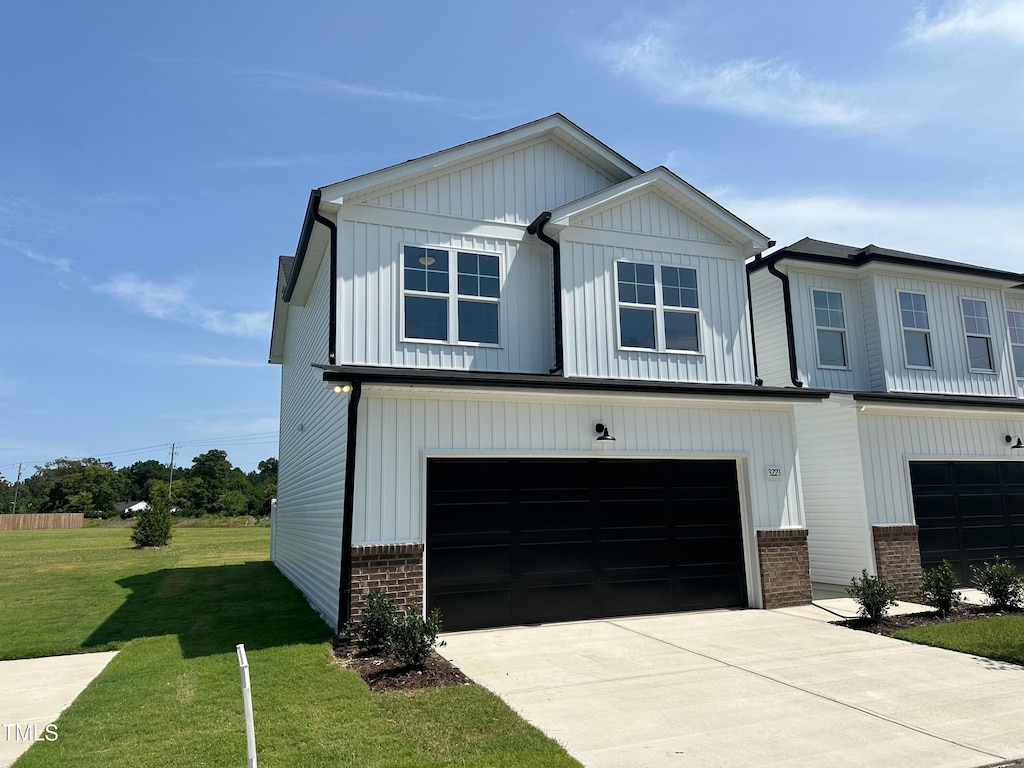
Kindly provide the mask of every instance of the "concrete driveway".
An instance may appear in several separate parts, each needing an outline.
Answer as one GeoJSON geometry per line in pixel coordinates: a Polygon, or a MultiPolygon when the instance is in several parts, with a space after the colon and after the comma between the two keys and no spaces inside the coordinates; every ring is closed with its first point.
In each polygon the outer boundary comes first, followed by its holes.
{"type": "Polygon", "coordinates": [[[1024,668],[832,626],[835,617],[813,606],[768,611],[752,610],[676,614],[446,634],[440,652],[474,680],[493,691],[587,766],[604,768],[658,766],[873,766],[937,768],[945,766],[985,766],[1024,756],[1024,668]]]}

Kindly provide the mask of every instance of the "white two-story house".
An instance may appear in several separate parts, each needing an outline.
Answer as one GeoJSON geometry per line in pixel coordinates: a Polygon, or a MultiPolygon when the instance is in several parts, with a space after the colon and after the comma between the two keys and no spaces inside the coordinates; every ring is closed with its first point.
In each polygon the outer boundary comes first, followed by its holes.
{"type": "Polygon", "coordinates": [[[282,367],[279,496],[273,522],[272,558],[330,624],[343,628],[371,590],[386,591],[402,605],[441,610],[448,629],[732,606],[779,606],[811,599],[795,422],[796,406],[821,402],[828,392],[756,384],[744,262],[770,246],[768,238],[663,167],[646,172],[558,114],[487,137],[312,191],[295,256],[281,258],[270,357],[282,367]]]}
{"type": "Polygon", "coordinates": [[[970,568],[1000,554],[1024,567],[1024,336],[1024,275],[870,246],[860,248],[806,239],[748,263],[759,375],[767,385],[829,389],[834,392],[826,403],[796,409],[796,419],[812,576],[815,582],[845,584],[864,568],[896,583],[908,598],[919,584],[920,570],[950,560],[964,584],[971,582],[970,568]]]}

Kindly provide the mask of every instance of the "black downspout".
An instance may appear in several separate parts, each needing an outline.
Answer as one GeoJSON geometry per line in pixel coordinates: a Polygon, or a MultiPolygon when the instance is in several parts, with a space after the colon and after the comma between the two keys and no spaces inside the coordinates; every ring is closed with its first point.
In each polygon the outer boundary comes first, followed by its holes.
{"type": "Polygon", "coordinates": [[[787,340],[789,361],[791,380],[795,387],[804,387],[803,383],[798,379],[798,375],[793,327],[792,306],[789,277],[776,269],[774,262],[768,262],[767,267],[769,272],[778,278],[782,283],[787,340]]]}
{"type": "Polygon", "coordinates": [[[339,635],[347,635],[347,625],[351,619],[352,544],[353,529],[354,492],[357,437],[358,407],[361,395],[361,381],[352,381],[348,404],[347,443],[343,513],[342,549],[341,553],[338,619],[337,631],[339,635]]]}
{"type": "Polygon", "coordinates": [[[330,233],[330,262],[329,333],[328,348],[329,364],[334,365],[336,360],[337,308],[337,224],[319,213],[320,191],[316,190],[314,217],[317,222],[327,227],[330,233]]]}
{"type": "Polygon", "coordinates": [[[747,301],[748,309],[749,328],[755,375],[754,382],[756,386],[763,386],[763,381],[758,375],[758,361],[756,347],[756,339],[754,327],[753,310],[753,305],[751,289],[750,272],[745,270],[746,274],[747,301]]]}
{"type": "Polygon", "coordinates": [[[552,214],[545,210],[527,227],[527,232],[532,235],[536,235],[540,240],[551,247],[553,260],[553,287],[554,297],[555,347],[554,351],[555,363],[548,373],[554,374],[561,372],[563,368],[563,332],[561,284],[560,247],[558,242],[543,232],[544,225],[551,219],[552,214]]]}

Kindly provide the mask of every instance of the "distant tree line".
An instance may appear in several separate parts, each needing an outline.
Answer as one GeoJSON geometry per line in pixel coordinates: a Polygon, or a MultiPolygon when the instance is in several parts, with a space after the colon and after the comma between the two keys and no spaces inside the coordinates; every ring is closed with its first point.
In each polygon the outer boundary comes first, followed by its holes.
{"type": "Polygon", "coordinates": [[[150,502],[158,496],[169,501],[176,516],[200,516],[205,514],[242,515],[267,515],[270,510],[270,500],[277,495],[278,460],[272,457],[260,462],[256,471],[247,473],[231,464],[225,451],[215,449],[194,457],[191,467],[174,467],[172,482],[170,465],[151,459],[116,469],[112,463],[93,458],[74,459],[60,458],[36,467],[34,473],[20,482],[17,488],[17,509],[14,509],[15,485],[0,474],[0,513],[82,512],[88,517],[114,517],[120,502],[150,502]]]}

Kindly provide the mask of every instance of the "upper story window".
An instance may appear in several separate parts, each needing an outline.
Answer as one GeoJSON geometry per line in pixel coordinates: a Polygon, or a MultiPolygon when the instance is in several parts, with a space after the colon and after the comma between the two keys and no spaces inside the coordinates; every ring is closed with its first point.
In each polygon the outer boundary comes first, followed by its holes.
{"type": "Polygon", "coordinates": [[[961,303],[970,371],[994,372],[991,331],[988,313],[987,302],[980,300],[962,298],[961,303]]]}
{"type": "Polygon", "coordinates": [[[617,262],[617,290],[619,325],[619,343],[621,347],[676,352],[700,352],[700,315],[696,269],[625,262],[617,262]]]}
{"type": "Polygon", "coordinates": [[[903,333],[906,366],[916,368],[932,368],[933,364],[929,321],[926,296],[920,293],[899,291],[898,295],[903,333]]]}
{"type": "Polygon", "coordinates": [[[812,289],[812,298],[815,321],[818,366],[824,368],[839,368],[846,369],[848,365],[845,316],[842,293],[836,291],[812,289]]]}
{"type": "Polygon", "coordinates": [[[500,264],[498,255],[408,245],[403,247],[403,330],[405,339],[492,345],[499,345],[500,264]]]}
{"type": "Polygon", "coordinates": [[[1016,377],[1024,380],[1024,312],[1009,310],[1007,314],[1009,333],[1016,377]]]}

